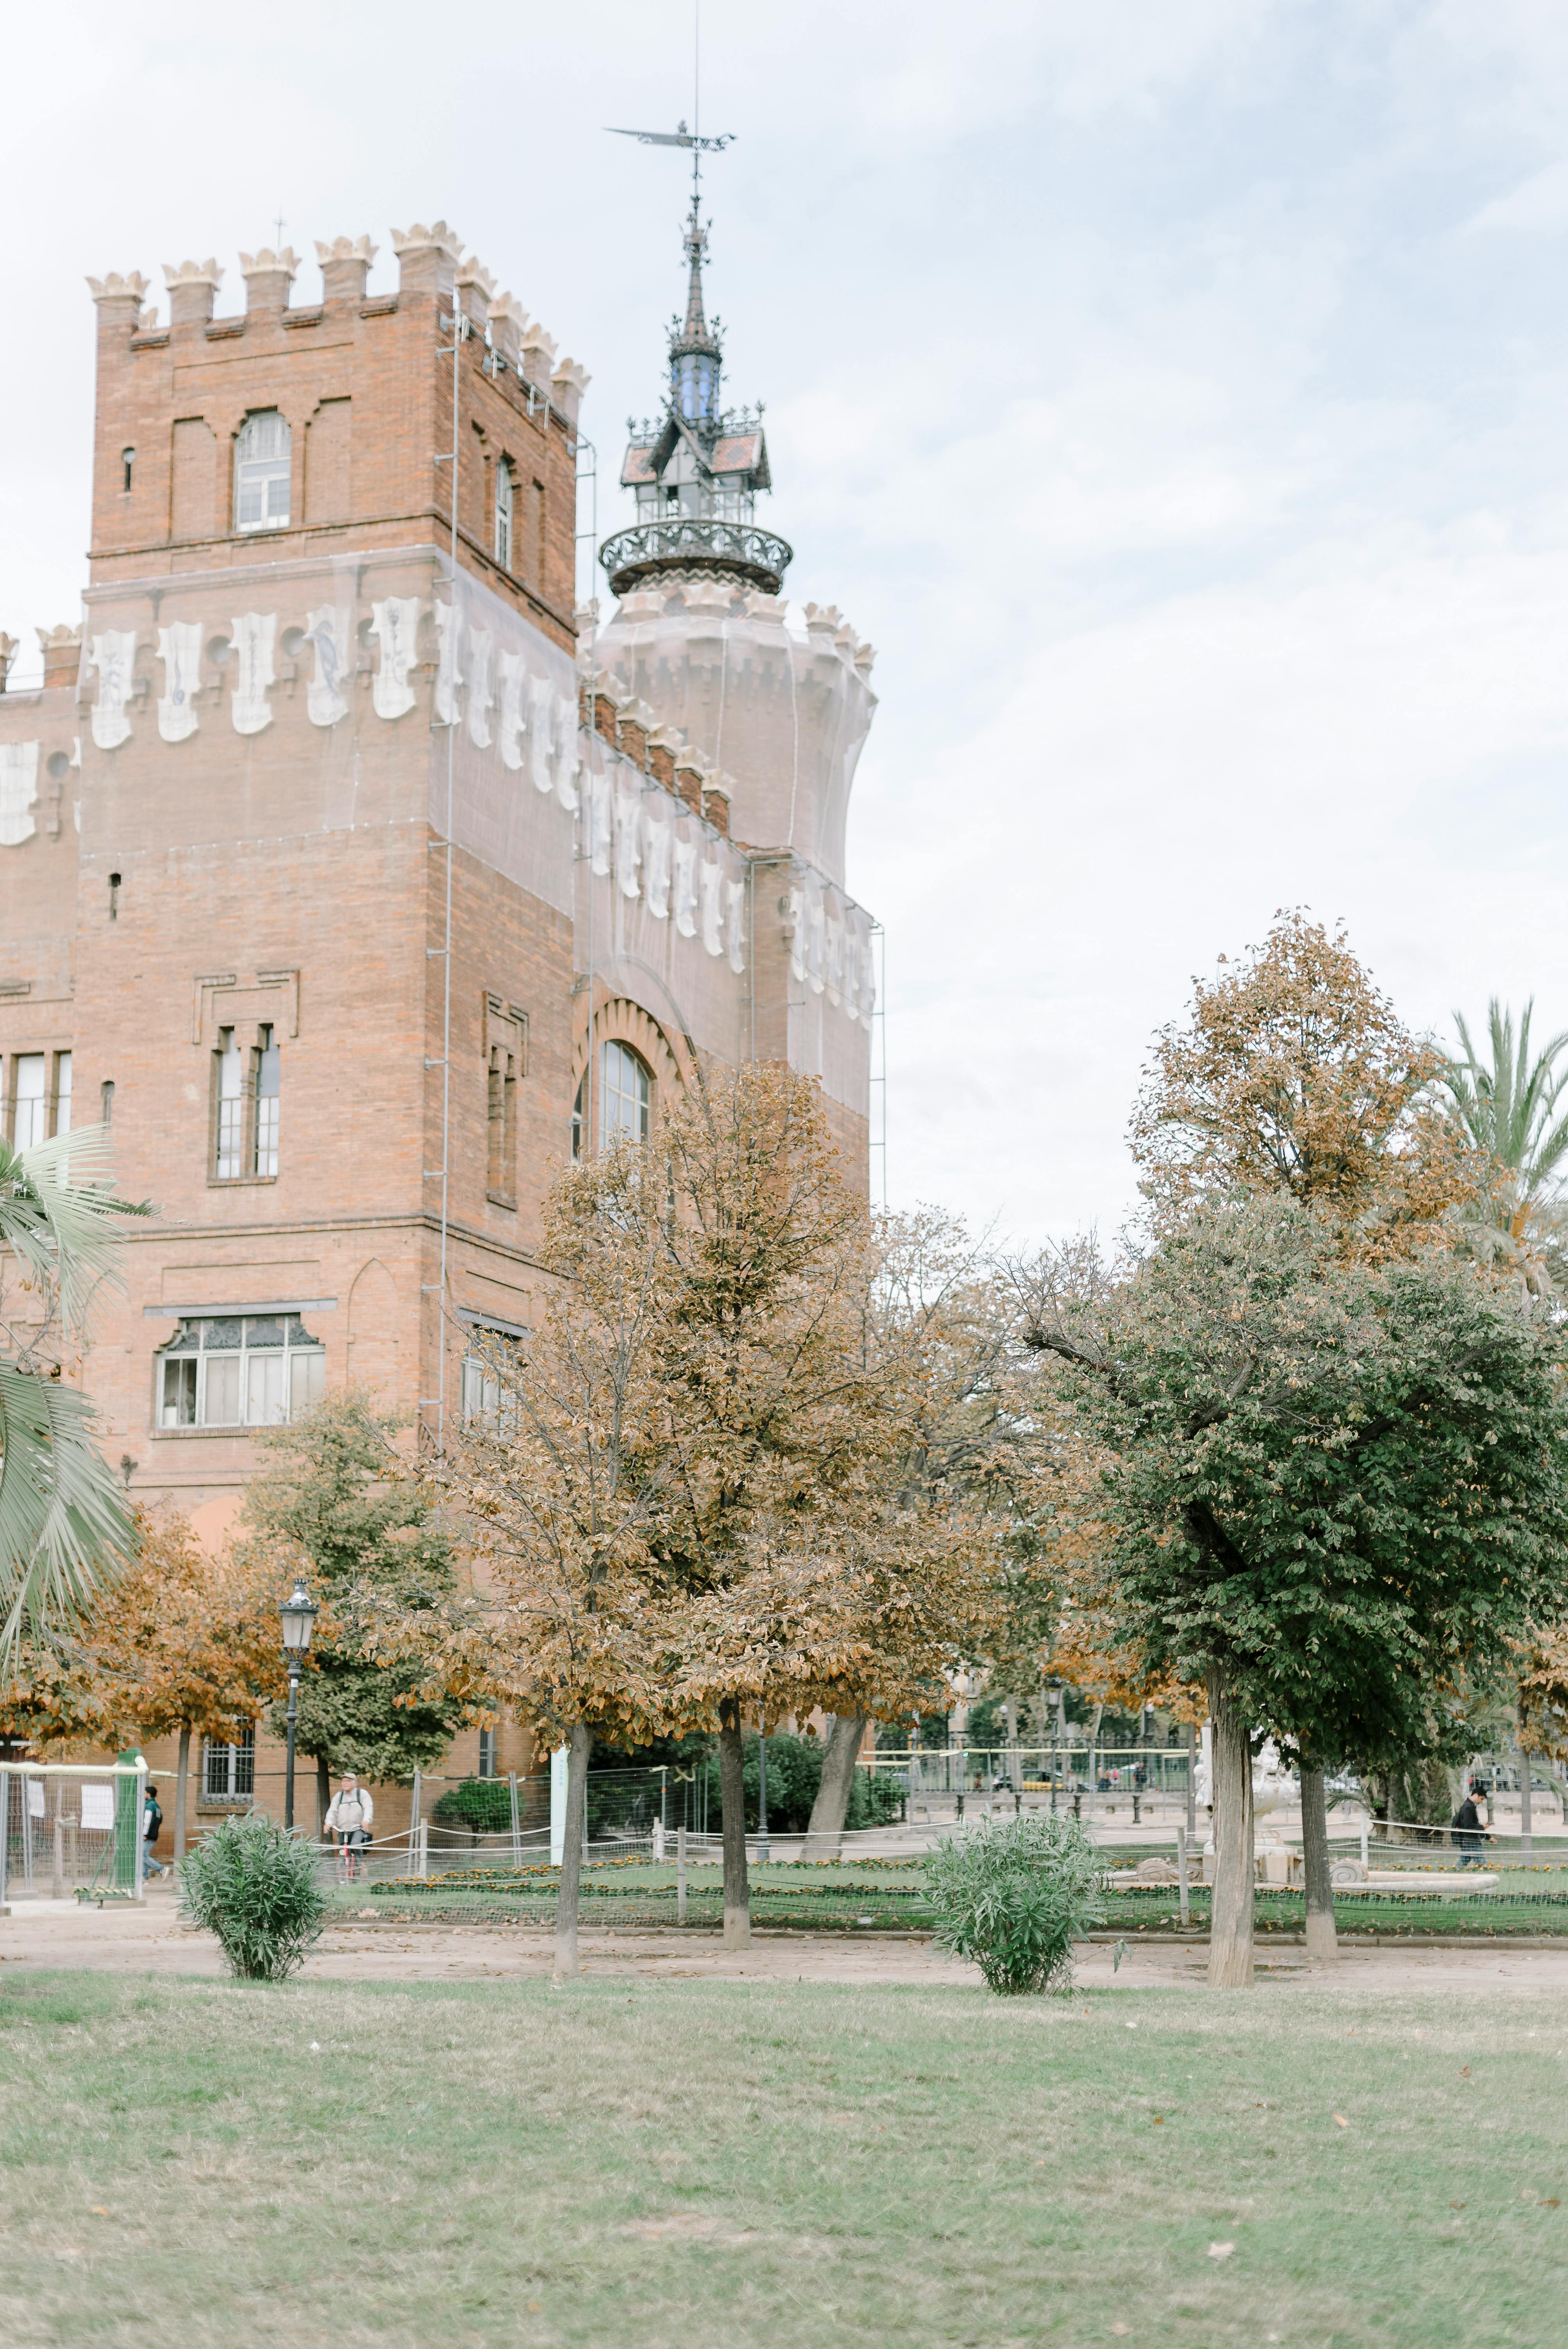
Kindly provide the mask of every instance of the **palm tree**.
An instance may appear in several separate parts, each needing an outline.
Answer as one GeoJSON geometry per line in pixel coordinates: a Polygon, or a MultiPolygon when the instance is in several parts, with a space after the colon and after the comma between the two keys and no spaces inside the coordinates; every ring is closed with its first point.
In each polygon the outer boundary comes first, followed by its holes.
{"type": "Polygon", "coordinates": [[[1525,1005],[1515,1034],[1513,1014],[1494,997],[1488,1006],[1488,1061],[1482,1061],[1462,1014],[1454,1015],[1463,1057],[1451,1060],[1442,1082],[1449,1097],[1449,1109],[1474,1146],[1490,1154],[1500,1170],[1498,1187],[1474,1218],[1492,1234],[1491,1250],[1517,1262],[1526,1288],[1538,1295],[1555,1288],[1568,1211],[1563,1186],[1568,1169],[1568,1106],[1558,1115],[1558,1105],[1568,1088],[1568,1065],[1558,1065],[1568,1045],[1568,1030],[1554,1035],[1532,1061],[1530,1045],[1533,999],[1525,1005]]]}
{"type": "Polygon", "coordinates": [[[13,1660],[22,1639],[56,1617],[77,1614],[99,1583],[130,1557],[135,1543],[133,1519],[114,1475],[94,1444],[92,1404],[62,1375],[67,1360],[84,1346],[91,1306],[104,1285],[119,1286],[119,1217],[152,1212],[119,1200],[110,1189],[108,1132],[90,1126],[17,1153],[0,1143],[0,1665],[13,1660]]]}

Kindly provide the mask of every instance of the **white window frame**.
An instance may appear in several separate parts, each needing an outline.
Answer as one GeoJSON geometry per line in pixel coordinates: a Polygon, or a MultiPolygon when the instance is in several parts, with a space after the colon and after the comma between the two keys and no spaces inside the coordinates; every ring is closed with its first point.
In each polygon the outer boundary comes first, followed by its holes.
{"type": "Polygon", "coordinates": [[[512,552],[515,519],[515,488],[511,463],[503,458],[496,462],[493,531],[495,557],[501,567],[510,573],[512,569],[512,552]]]}
{"type": "Polygon", "coordinates": [[[290,523],[292,462],[292,430],[280,410],[272,409],[254,411],[246,417],[235,441],[233,500],[233,528],[236,535],[287,528],[290,523]],[[281,487],[281,508],[277,492],[281,487]]]}
{"type": "Polygon", "coordinates": [[[242,1434],[256,1427],[284,1424],[302,1417],[325,1392],[325,1346],[306,1330],[298,1311],[265,1314],[183,1315],[174,1337],[156,1353],[153,1427],[158,1434],[201,1430],[242,1434]],[[223,1342],[208,1343],[222,1331],[223,1342]]]}

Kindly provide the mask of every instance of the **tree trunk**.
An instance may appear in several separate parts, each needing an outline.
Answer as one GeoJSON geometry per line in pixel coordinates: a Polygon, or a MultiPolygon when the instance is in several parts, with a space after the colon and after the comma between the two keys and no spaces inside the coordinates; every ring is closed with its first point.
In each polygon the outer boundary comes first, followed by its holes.
{"type": "Polygon", "coordinates": [[[573,1726],[569,1739],[567,1788],[561,1875],[555,1930],[552,1976],[557,1981],[577,1974],[579,1970],[577,1942],[581,1871],[584,1837],[586,1778],[593,1733],[588,1724],[580,1723],[573,1726]]]}
{"type": "Polygon", "coordinates": [[[855,1763],[869,1715],[833,1715],[819,1789],[814,1801],[801,1855],[803,1860],[830,1860],[839,1857],[850,1796],[852,1790],[855,1763]]]}
{"type": "Polygon", "coordinates": [[[186,1857],[187,1820],[187,1795],[191,1729],[188,1723],[181,1725],[179,1743],[173,1830],[173,1857],[176,1866],[186,1857]]]}
{"type": "Polygon", "coordinates": [[[1249,1725],[1237,1699],[1216,1677],[1209,1687],[1212,1722],[1212,1782],[1214,1867],[1208,1982],[1217,1988],[1249,1987],[1253,1982],[1254,1865],[1252,1769],[1249,1725]]]}
{"type": "Polygon", "coordinates": [[[1333,1963],[1338,1955],[1330,1871],[1324,1772],[1303,1768],[1301,1775],[1301,1811],[1303,1833],[1305,1903],[1305,1948],[1308,1963],[1333,1963]]]}
{"type": "Polygon", "coordinates": [[[744,1948],[749,1943],[749,1913],[746,1844],[743,1752],[738,1703],[728,1700],[720,1706],[719,1749],[723,1858],[723,1939],[726,1948],[744,1948]]]}

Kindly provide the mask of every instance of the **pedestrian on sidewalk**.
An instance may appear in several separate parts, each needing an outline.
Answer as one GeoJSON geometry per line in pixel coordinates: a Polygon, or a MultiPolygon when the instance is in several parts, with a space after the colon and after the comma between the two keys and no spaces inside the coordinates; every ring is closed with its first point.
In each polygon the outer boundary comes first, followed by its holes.
{"type": "Polygon", "coordinates": [[[161,1875],[170,1872],[168,1865],[158,1860],[155,1856],[155,1846],[161,1828],[163,1816],[157,1796],[158,1789],[150,1783],[146,1789],[142,1822],[142,1833],[144,1850],[143,1877],[155,1873],[161,1875]]]}
{"type": "Polygon", "coordinates": [[[373,1821],[373,1800],[367,1789],[360,1787],[354,1773],[346,1773],[325,1816],[325,1833],[337,1837],[340,1866],[346,1880],[353,1880],[358,1873],[360,1855],[371,1839],[370,1831],[373,1821]]]}
{"type": "Polygon", "coordinates": [[[1464,1799],[1452,1816],[1451,1827],[1455,1846],[1461,1855],[1459,1864],[1461,1869],[1482,1866],[1484,1850],[1481,1825],[1476,1797],[1485,1795],[1480,1780],[1472,1780],[1464,1799]]]}

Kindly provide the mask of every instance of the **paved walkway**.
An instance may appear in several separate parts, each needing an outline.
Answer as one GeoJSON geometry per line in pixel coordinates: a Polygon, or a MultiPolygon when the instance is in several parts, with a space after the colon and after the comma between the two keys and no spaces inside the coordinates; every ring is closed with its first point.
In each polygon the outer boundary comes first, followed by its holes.
{"type": "MultiPolygon", "coordinates": [[[[975,1970],[947,1958],[929,1941],[850,1935],[760,1934],[746,1951],[726,1951],[713,1933],[629,1930],[583,1934],[580,1946],[584,1972],[646,1977],[794,1979],[866,1984],[976,1984],[975,1970]]],[[[222,1977],[226,1969],[215,1940],[181,1924],[171,1892],[159,1886],[141,1907],[84,1908],[73,1901],[16,1902],[0,1924],[0,1969],[25,1967],[222,1977]]],[[[330,1926],[303,1969],[306,1979],[383,1982],[499,1979],[548,1975],[552,1957],[550,1934],[519,1928],[373,1926],[348,1923],[330,1926]]],[[[1331,1987],[1348,1995],[1415,1987],[1495,1993],[1502,1986],[1568,1992],[1568,1950],[1510,1951],[1504,1944],[1470,1951],[1349,1950],[1332,1971],[1311,1970],[1300,1951],[1259,1946],[1259,1980],[1279,1984],[1331,1987]]],[[[1207,1957],[1200,1947],[1130,1948],[1117,1979],[1125,1985],[1201,1983],[1207,1957]]],[[[1111,1951],[1099,1945],[1082,1955],[1078,1978],[1086,1986],[1112,1981],[1111,1951]]]]}

